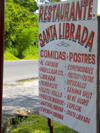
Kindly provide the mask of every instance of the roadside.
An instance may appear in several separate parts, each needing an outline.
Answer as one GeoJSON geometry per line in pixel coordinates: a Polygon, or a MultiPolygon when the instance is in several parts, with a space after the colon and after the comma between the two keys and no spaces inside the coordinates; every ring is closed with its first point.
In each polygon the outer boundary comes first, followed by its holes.
{"type": "MultiPolygon", "coordinates": [[[[4,85],[3,88],[3,104],[2,111],[3,109],[2,113],[4,116],[8,116],[9,119],[10,117],[10,115],[13,119],[14,113],[18,112],[16,113],[20,112],[19,111],[24,113],[27,114],[31,114],[38,113],[39,111],[39,91],[38,80],[31,80],[33,81],[28,81],[16,83],[17,84],[4,85]]],[[[100,84],[99,86],[99,91],[100,89],[100,84]]],[[[100,102],[100,97],[99,99],[99,104],[100,102]]],[[[99,74],[100,76],[100,71],[99,74]]],[[[99,110],[100,112],[100,107],[99,110]]],[[[99,92],[100,94],[100,91],[99,92]]]]}
{"type": "MultiPolygon", "coordinates": [[[[8,85],[4,85],[3,88],[3,112],[2,129],[2,133],[6,133],[10,132],[14,133],[23,132],[30,132],[30,133],[35,131],[36,132],[43,133],[43,131],[45,132],[49,132],[49,129],[47,125],[47,118],[43,116],[39,115],[38,116],[39,110],[39,90],[38,79],[34,80],[31,80],[23,82],[23,80],[21,83],[21,81],[15,84],[8,85]],[[25,121],[21,123],[19,121],[19,125],[17,125],[15,124],[17,119],[18,118],[14,116],[14,113],[19,113],[21,112],[27,114],[32,114],[34,115],[29,115],[28,119],[25,121]]],[[[61,132],[63,133],[68,132],[77,133],[77,132],[61,124],[54,121],[52,121],[53,128],[54,132],[61,132]]]]}
{"type": "MultiPolygon", "coordinates": [[[[9,61],[22,60],[34,60],[38,59],[38,47],[36,46],[29,46],[24,52],[23,50],[22,56],[19,57],[15,55],[17,54],[15,50],[14,52],[14,49],[10,49],[4,50],[4,61],[9,61]]],[[[16,48],[16,50],[17,50],[17,49],[16,48]]]]}
{"type": "Polygon", "coordinates": [[[34,113],[38,112],[39,108],[39,97],[38,84],[38,80],[31,80],[33,81],[20,82],[15,84],[9,85],[4,85],[3,88],[3,96],[2,111],[2,115],[7,116],[13,116],[15,112],[18,112],[19,110],[27,114],[30,114],[36,112],[34,113]]]}
{"type": "MultiPolygon", "coordinates": [[[[39,112],[39,90],[38,79],[35,80],[31,80],[23,82],[24,81],[20,82],[16,83],[17,84],[5,85],[3,87],[3,100],[2,113],[5,118],[3,122],[2,120],[2,124],[4,121],[3,127],[2,125],[2,130],[3,132],[1,133],[4,133],[6,129],[6,132],[10,132],[12,129],[16,128],[16,127],[13,122],[14,122],[16,118],[14,117],[14,113],[21,113],[19,112],[26,114],[38,114],[39,112]],[[9,126],[9,122],[10,124],[10,129],[9,126]],[[7,117],[7,118],[5,117],[6,115],[7,117]]],[[[65,131],[69,131],[70,129],[64,126],[63,128],[62,125],[60,125],[58,126],[57,123],[53,122],[55,123],[55,128],[54,130],[59,128],[62,127],[60,128],[64,130],[65,133],[65,131]],[[57,125],[58,127],[56,127],[57,125]]],[[[14,129],[14,132],[18,133],[17,132],[17,130],[24,130],[24,126],[23,124],[23,128],[22,129],[22,125],[18,127],[17,126],[16,132],[14,129]]],[[[32,120],[35,120],[33,119],[28,123],[32,123],[32,120]]],[[[36,125],[35,126],[35,127],[34,131],[36,129],[36,125]]],[[[100,89],[100,84],[99,86],[99,91],[100,89]]],[[[99,104],[100,102],[100,97],[99,99],[99,104]]],[[[100,105],[99,107],[99,112],[100,110],[100,105]]],[[[28,127],[31,127],[31,125],[29,126],[28,124],[28,127]]],[[[43,123],[40,121],[39,119],[40,123],[43,123]]],[[[73,133],[76,131],[72,131],[73,133]]],[[[28,130],[31,128],[27,129],[29,128],[26,129],[28,130]]],[[[42,127],[39,128],[42,129],[42,127]]],[[[48,128],[47,131],[49,131],[48,128]]],[[[40,116],[35,116],[38,117],[40,116]]],[[[46,127],[45,130],[47,127],[46,125],[46,127]]],[[[42,119],[44,119],[43,117],[42,119]]],[[[22,123],[24,124],[26,123],[22,123]]],[[[99,92],[100,94],[100,91],[99,92]]],[[[29,119],[30,121],[30,118],[29,119]]],[[[46,121],[45,122],[46,124],[46,121]]],[[[39,122],[38,123],[39,125],[39,122]]],[[[38,130],[38,127],[37,128],[38,130]]]]}

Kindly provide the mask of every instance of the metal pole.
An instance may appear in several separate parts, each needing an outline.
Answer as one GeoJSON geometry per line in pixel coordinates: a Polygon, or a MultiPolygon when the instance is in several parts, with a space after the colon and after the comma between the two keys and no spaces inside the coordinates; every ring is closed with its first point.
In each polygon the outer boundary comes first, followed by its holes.
{"type": "Polygon", "coordinates": [[[51,126],[51,120],[52,119],[48,118],[48,124],[50,131],[50,133],[53,133],[53,126],[51,126]]]}
{"type": "Polygon", "coordinates": [[[1,124],[2,118],[2,100],[3,86],[3,51],[4,37],[4,0],[0,0],[0,133],[1,133],[1,126],[2,122],[1,124]]]}

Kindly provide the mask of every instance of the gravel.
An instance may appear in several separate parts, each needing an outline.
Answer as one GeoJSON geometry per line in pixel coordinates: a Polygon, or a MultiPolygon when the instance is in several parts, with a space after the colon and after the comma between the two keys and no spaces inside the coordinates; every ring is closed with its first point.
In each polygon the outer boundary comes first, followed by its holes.
{"type": "Polygon", "coordinates": [[[2,110],[2,114],[5,116],[10,116],[15,115],[13,114],[19,111],[20,111],[27,114],[35,113],[39,112],[39,95],[38,80],[32,80],[34,81],[25,82],[15,83],[17,84],[5,85],[3,87],[3,97],[2,110]]]}

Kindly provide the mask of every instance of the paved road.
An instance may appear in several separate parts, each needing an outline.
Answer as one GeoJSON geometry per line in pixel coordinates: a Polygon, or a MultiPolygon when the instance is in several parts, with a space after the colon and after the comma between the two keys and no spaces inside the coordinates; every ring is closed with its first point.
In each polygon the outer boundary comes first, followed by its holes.
{"type": "Polygon", "coordinates": [[[14,83],[14,82],[19,80],[33,78],[38,77],[38,60],[30,60],[26,61],[5,61],[4,64],[4,73],[3,84],[9,84],[14,83]]]}

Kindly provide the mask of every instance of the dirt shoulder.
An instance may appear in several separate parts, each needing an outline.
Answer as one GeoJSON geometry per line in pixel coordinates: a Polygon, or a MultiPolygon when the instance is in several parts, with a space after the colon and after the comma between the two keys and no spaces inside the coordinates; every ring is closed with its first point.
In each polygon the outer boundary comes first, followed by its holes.
{"type": "Polygon", "coordinates": [[[32,80],[34,81],[24,82],[18,83],[10,85],[4,85],[3,88],[3,97],[2,110],[2,114],[5,116],[13,116],[14,113],[19,111],[19,110],[25,113],[29,113],[38,112],[39,110],[39,95],[38,80],[32,80]]]}

